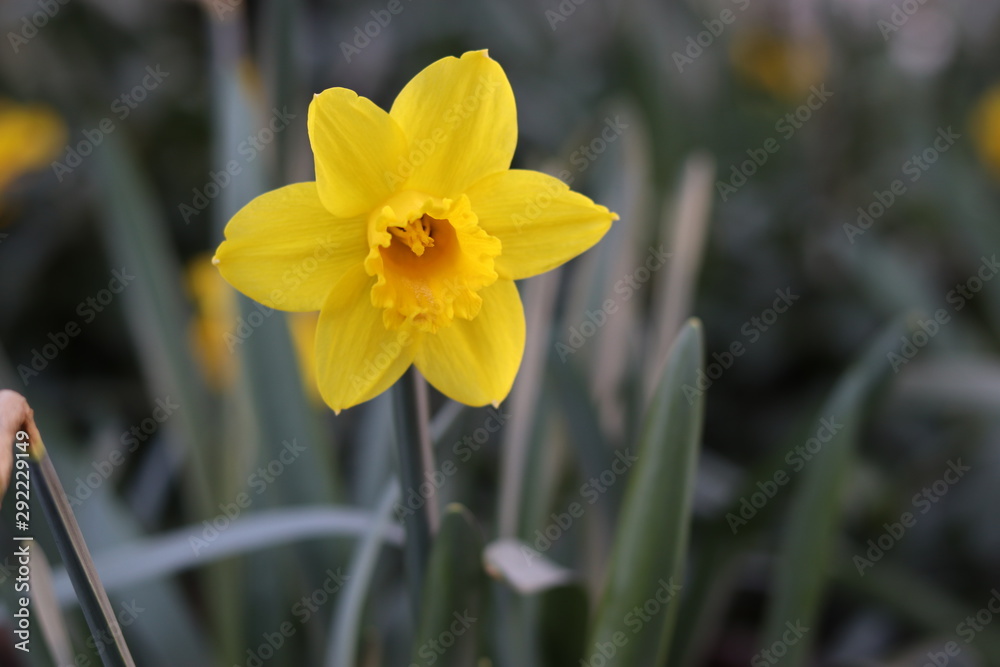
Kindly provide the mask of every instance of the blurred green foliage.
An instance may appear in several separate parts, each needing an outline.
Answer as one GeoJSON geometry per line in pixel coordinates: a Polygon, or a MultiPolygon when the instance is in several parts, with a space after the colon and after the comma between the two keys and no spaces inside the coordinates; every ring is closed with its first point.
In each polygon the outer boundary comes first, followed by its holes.
{"type": "MultiPolygon", "coordinates": [[[[622,648],[601,634],[619,621],[626,639],[635,626],[600,614],[618,581],[642,600],[646,561],[668,558],[680,589],[635,631],[674,637],[628,644],[633,665],[918,665],[943,655],[953,664],[1000,664],[1000,624],[990,606],[1000,579],[1000,533],[996,524],[1000,383],[1000,281],[993,281],[1000,238],[1000,4],[993,2],[706,0],[679,2],[578,0],[329,2],[10,0],[0,7],[0,95],[11,104],[42,104],[64,120],[68,144],[45,160],[16,158],[52,139],[52,131],[0,122],[0,384],[28,397],[120,617],[138,665],[321,665],[355,655],[359,665],[443,664],[549,665],[614,664],[622,648]],[[387,108],[402,85],[434,59],[484,47],[503,65],[517,97],[520,137],[514,166],[548,170],[622,215],[600,246],[554,275],[521,285],[529,320],[529,351],[514,393],[498,412],[453,406],[434,394],[432,428],[439,464],[455,463],[437,495],[442,508],[454,501],[428,574],[444,598],[427,591],[419,624],[411,618],[398,525],[380,520],[395,477],[389,395],[335,417],[316,401],[309,375],[309,325],[260,308],[213,280],[205,265],[231,213],[264,190],[313,177],[305,120],[312,93],[343,85],[387,108]],[[694,472],[671,469],[659,488],[644,466],[609,477],[616,454],[639,445],[684,461],[676,415],[653,442],[640,425],[660,422],[652,388],[671,373],[666,350],[689,314],[703,320],[704,365],[673,385],[686,420],[704,400],[704,425],[694,472]],[[458,652],[419,652],[427,636],[450,631],[448,601],[469,597],[481,614],[458,652]],[[479,542],[523,541],[525,562],[478,563],[479,542]],[[543,566],[551,578],[532,587],[525,581],[543,566]],[[878,336],[901,316],[909,327],[878,336]],[[823,421],[851,426],[828,435],[823,421]],[[231,528],[252,517],[254,530],[231,528]]],[[[31,655],[12,650],[12,508],[0,511],[0,665],[54,665],[37,628],[31,655]]],[[[68,615],[72,652],[81,666],[97,659],[67,582],[56,566],[56,592],[68,615]]],[[[31,529],[50,559],[56,555],[39,514],[31,529]]]]}

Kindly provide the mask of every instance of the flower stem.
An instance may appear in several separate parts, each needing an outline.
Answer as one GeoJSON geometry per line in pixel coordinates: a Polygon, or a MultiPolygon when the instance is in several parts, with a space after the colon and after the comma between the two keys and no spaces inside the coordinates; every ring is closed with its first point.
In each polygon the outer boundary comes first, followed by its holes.
{"type": "Polygon", "coordinates": [[[421,601],[423,582],[432,542],[432,535],[437,531],[439,516],[435,487],[428,480],[435,466],[429,428],[429,405],[426,384],[417,371],[412,368],[394,386],[394,409],[401,492],[400,499],[403,509],[403,522],[406,535],[404,554],[414,620],[418,618],[421,601]],[[425,484],[432,490],[430,494],[420,487],[425,484]],[[422,499],[422,504],[411,499],[422,499]]]}

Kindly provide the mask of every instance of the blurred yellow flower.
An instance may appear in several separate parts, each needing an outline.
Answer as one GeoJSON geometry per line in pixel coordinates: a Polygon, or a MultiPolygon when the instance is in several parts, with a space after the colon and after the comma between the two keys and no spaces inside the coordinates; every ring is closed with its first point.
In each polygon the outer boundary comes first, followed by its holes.
{"type": "Polygon", "coordinates": [[[7,100],[0,100],[0,196],[6,191],[12,182],[24,173],[46,167],[54,160],[66,143],[67,131],[64,123],[54,111],[43,105],[23,105],[7,100]]]}
{"type": "Polygon", "coordinates": [[[190,323],[189,338],[207,381],[213,388],[222,389],[231,385],[235,378],[236,370],[236,357],[227,347],[226,334],[232,332],[237,321],[238,309],[234,291],[219,275],[208,254],[193,259],[187,268],[186,275],[187,288],[195,307],[195,316],[190,323]]]}
{"type": "Polygon", "coordinates": [[[982,161],[991,171],[994,176],[1000,179],[1000,83],[987,91],[975,107],[972,113],[972,129],[976,147],[982,161]]]}
{"type": "Polygon", "coordinates": [[[749,29],[737,34],[732,41],[730,52],[731,60],[739,76],[751,85],[764,90],[776,97],[793,101],[805,94],[811,86],[821,83],[826,74],[828,59],[828,52],[825,40],[817,34],[807,40],[760,29],[749,29]]]}
{"type": "Polygon", "coordinates": [[[497,404],[508,395],[524,351],[525,317],[514,281],[553,269],[596,244],[618,216],[545,173],[509,169],[518,136],[514,94],[501,67],[483,51],[440,59],[416,75],[401,91],[388,113],[350,90],[335,87],[315,96],[309,108],[308,126],[318,180],[287,186],[257,197],[231,219],[215,259],[223,276],[236,288],[267,306],[292,311],[320,311],[316,343],[318,385],[325,402],[337,412],[372,398],[389,387],[414,363],[433,386],[457,401],[471,405],[497,404]]]}
{"type": "MultiPolygon", "coordinates": [[[[234,331],[238,330],[239,314],[236,293],[213,265],[210,254],[193,259],[186,269],[187,288],[195,307],[195,316],[190,325],[190,340],[207,382],[215,389],[222,390],[232,386],[237,374],[237,356],[233,347],[233,340],[239,340],[234,331]]],[[[314,345],[318,316],[314,313],[293,313],[288,319],[289,331],[299,365],[305,392],[316,404],[322,403],[317,384],[314,345]]]]}
{"type": "Polygon", "coordinates": [[[307,396],[316,404],[322,404],[323,400],[319,390],[315,350],[316,333],[318,324],[318,313],[312,312],[289,313],[288,322],[292,340],[299,363],[299,370],[304,383],[307,396]]]}

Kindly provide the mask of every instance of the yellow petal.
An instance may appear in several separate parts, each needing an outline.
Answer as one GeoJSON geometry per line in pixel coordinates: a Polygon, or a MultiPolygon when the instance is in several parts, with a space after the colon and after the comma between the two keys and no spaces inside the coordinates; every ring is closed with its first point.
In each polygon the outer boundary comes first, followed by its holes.
{"type": "Polygon", "coordinates": [[[368,251],[365,218],[361,216],[351,219],[338,219],[328,212],[320,202],[314,181],[285,186],[255,198],[232,218],[225,229],[226,240],[219,246],[214,260],[223,276],[231,285],[251,298],[269,307],[291,311],[314,311],[320,309],[331,289],[352,265],[361,265],[368,251]]]}
{"type": "Polygon", "coordinates": [[[310,105],[308,115],[308,131],[314,156],[319,195],[326,209],[338,217],[350,217],[372,211],[395,190],[390,174],[395,170],[406,150],[406,139],[404,133],[387,113],[369,100],[343,88],[333,88],[316,95],[310,105]]]}
{"type": "Polygon", "coordinates": [[[331,292],[321,311],[316,338],[316,352],[319,388],[325,402],[337,412],[373,398],[387,389],[402,375],[412,362],[419,340],[418,336],[407,329],[388,330],[383,323],[382,310],[372,306],[370,293],[376,278],[367,276],[360,263],[347,273],[331,292]]]}
{"type": "Polygon", "coordinates": [[[521,301],[515,284],[509,280],[500,280],[478,292],[484,301],[479,313],[473,320],[455,320],[452,325],[441,329],[435,334],[426,335],[417,349],[415,364],[432,385],[450,398],[468,405],[477,406],[501,402],[509,393],[522,358],[525,341],[525,321],[521,301]]]}
{"type": "Polygon", "coordinates": [[[618,216],[585,196],[570,190],[567,185],[558,179],[536,171],[512,170],[488,176],[476,183],[467,192],[474,213],[478,216],[480,225],[487,233],[500,239],[503,253],[495,260],[498,273],[506,278],[521,279],[553,269],[595,245],[604,235],[618,216]]]}
{"type": "Polygon", "coordinates": [[[400,92],[389,113],[403,130],[409,142],[409,153],[394,170],[394,179],[414,189],[440,197],[458,197],[470,185],[489,174],[509,169],[517,139],[517,120],[513,92],[502,68],[483,51],[465,53],[461,58],[449,57],[437,61],[418,73],[400,92]]]}

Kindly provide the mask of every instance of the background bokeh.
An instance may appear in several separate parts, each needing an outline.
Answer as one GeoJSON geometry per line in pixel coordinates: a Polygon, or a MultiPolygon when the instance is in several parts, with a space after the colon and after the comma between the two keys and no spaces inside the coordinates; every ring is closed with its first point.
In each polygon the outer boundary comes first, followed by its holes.
{"type": "MultiPolygon", "coordinates": [[[[456,462],[440,496],[469,506],[487,542],[503,533],[499,517],[515,516],[513,535],[579,576],[592,615],[602,589],[625,482],[613,484],[568,528],[545,532],[579,494],[597,455],[635,443],[645,402],[673,336],[689,314],[704,321],[707,375],[690,391],[707,399],[686,576],[669,666],[779,664],[764,626],[784,571],[810,565],[781,557],[819,471],[809,468],[809,447],[822,445],[824,401],[866,350],[886,377],[865,399],[865,418],[847,473],[833,495],[839,513],[805,665],[1000,665],[1000,622],[988,607],[999,586],[1000,338],[1000,116],[1000,3],[995,0],[441,1],[312,2],[64,0],[5,0],[0,11],[0,384],[25,394],[32,406],[140,665],[322,665],[353,618],[359,665],[408,665],[410,626],[400,552],[392,544],[378,551],[368,597],[353,607],[338,595],[395,465],[388,394],[334,417],[316,393],[311,349],[316,317],[273,312],[236,294],[209,264],[228,217],[260,192],[314,177],[305,119],[312,94],[333,86],[349,87],[386,108],[412,75],[439,57],[485,48],[505,69],[517,98],[520,135],[514,166],[549,171],[622,216],[600,245],[557,272],[520,285],[529,319],[529,351],[512,395],[499,412],[459,407],[431,392],[439,460],[456,462]],[[333,507],[354,509],[352,528],[323,528],[333,507]],[[276,649],[260,652],[283,622],[292,624],[276,649]],[[526,457],[518,475],[503,471],[512,450],[526,457]],[[879,332],[901,317],[912,327],[880,339],[879,332]],[[248,523],[228,552],[236,514],[248,523]],[[961,650],[932,662],[950,642],[961,650]]],[[[476,632],[484,665],[578,665],[580,657],[552,657],[544,607],[493,582],[476,632]]],[[[38,634],[30,656],[13,651],[12,509],[0,511],[0,665],[59,665],[38,634]]],[[[95,664],[96,656],[39,512],[32,529],[55,570],[55,588],[69,625],[73,664],[95,664]]]]}

